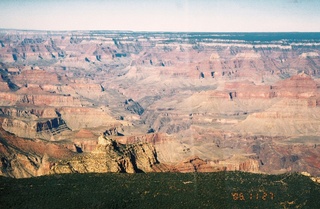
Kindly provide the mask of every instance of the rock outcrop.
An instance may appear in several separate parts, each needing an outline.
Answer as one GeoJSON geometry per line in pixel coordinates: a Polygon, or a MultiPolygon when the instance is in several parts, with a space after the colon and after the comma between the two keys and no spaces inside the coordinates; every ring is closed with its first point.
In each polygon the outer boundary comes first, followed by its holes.
{"type": "Polygon", "coordinates": [[[1,106],[11,106],[15,105],[24,106],[45,106],[43,105],[52,106],[58,106],[56,107],[63,106],[81,106],[81,102],[80,102],[79,98],[70,96],[71,95],[63,95],[46,93],[40,94],[31,93],[31,89],[29,93],[19,92],[15,93],[9,92],[0,92],[0,97],[1,101],[0,102],[1,106]]]}
{"type": "Polygon", "coordinates": [[[64,121],[59,117],[55,117],[57,118],[53,118],[44,120],[43,119],[32,121],[25,121],[18,119],[5,118],[2,124],[2,128],[7,131],[11,133],[13,133],[17,136],[27,138],[39,138],[49,140],[55,140],[54,136],[61,133],[62,132],[68,131],[70,130],[64,121]]]}
{"type": "MultiPolygon", "coordinates": [[[[157,153],[153,145],[149,143],[140,143],[123,145],[113,140],[102,134],[98,139],[94,139],[96,144],[90,144],[95,147],[92,151],[78,152],[75,150],[68,149],[69,144],[63,143],[59,143],[47,142],[40,140],[25,139],[9,134],[0,128],[0,156],[1,160],[0,167],[0,175],[18,178],[22,178],[59,173],[72,173],[77,172],[81,173],[94,172],[124,172],[128,173],[147,172],[158,172],[169,171],[169,169],[159,162],[157,158],[157,153]]],[[[81,130],[81,135],[89,133],[81,130]]]]}
{"type": "Polygon", "coordinates": [[[256,159],[249,158],[245,158],[241,156],[235,157],[235,155],[232,159],[228,160],[217,160],[213,161],[203,160],[197,156],[194,156],[184,161],[174,165],[172,169],[177,172],[207,172],[228,171],[243,171],[257,173],[261,172],[260,170],[259,161],[256,159]]]}
{"type": "Polygon", "coordinates": [[[61,107],[63,108],[59,109],[59,113],[60,113],[62,118],[72,130],[79,130],[83,128],[92,128],[104,126],[104,127],[113,126],[120,126],[121,124],[128,125],[125,121],[121,121],[117,120],[113,117],[111,115],[109,111],[102,108],[96,109],[98,108],[86,107],[80,107],[76,108],[72,107],[61,107]]]}
{"type": "Polygon", "coordinates": [[[96,149],[89,154],[85,154],[71,159],[61,161],[54,163],[51,169],[50,173],[68,173],[107,172],[137,173],[138,172],[151,172],[164,171],[157,159],[157,155],[155,149],[151,144],[145,143],[126,145],[121,144],[103,135],[98,138],[98,145],[96,149]]]}
{"type": "Polygon", "coordinates": [[[17,178],[22,178],[31,177],[49,174],[51,163],[58,159],[62,159],[71,158],[73,155],[73,153],[61,144],[34,139],[24,139],[8,133],[1,128],[0,129],[0,175],[5,176],[17,178]]]}

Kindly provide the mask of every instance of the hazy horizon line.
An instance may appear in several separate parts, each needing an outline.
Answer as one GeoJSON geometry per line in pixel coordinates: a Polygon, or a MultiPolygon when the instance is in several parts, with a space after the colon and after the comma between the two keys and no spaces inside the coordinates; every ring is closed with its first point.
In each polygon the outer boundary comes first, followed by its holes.
{"type": "Polygon", "coordinates": [[[57,32],[64,32],[85,31],[109,31],[122,32],[143,33],[320,33],[320,31],[183,31],[157,30],[135,30],[115,29],[58,29],[30,29],[10,28],[0,28],[0,30],[4,30],[29,31],[50,32],[52,31],[57,32]]]}

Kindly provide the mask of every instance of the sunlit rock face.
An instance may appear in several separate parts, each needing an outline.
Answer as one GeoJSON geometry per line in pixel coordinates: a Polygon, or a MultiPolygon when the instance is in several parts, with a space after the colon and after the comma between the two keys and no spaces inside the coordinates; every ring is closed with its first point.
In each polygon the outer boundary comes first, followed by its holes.
{"type": "Polygon", "coordinates": [[[301,34],[293,39],[285,34],[249,34],[156,33],[100,31],[83,31],[63,32],[0,30],[0,110],[1,132],[0,139],[1,175],[16,177],[27,177],[55,173],[82,172],[152,172],[165,171],[188,172],[211,172],[223,170],[236,170],[271,173],[305,171],[319,176],[320,164],[315,160],[319,157],[320,111],[319,72],[320,66],[320,40],[309,34],[301,34]],[[94,161],[98,162],[100,170],[94,165],[94,161]]]}
{"type": "Polygon", "coordinates": [[[111,139],[101,135],[98,139],[98,144],[95,150],[93,150],[90,154],[78,156],[67,160],[63,160],[59,161],[52,166],[50,173],[70,173],[105,172],[123,172],[128,173],[147,172],[168,171],[161,166],[157,160],[155,148],[151,144],[145,143],[126,145],[121,144],[111,139]]]}

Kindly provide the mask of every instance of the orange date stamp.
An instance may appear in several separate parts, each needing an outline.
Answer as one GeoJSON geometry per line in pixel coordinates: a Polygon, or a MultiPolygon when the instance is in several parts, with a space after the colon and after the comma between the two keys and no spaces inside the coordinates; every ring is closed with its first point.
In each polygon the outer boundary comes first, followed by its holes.
{"type": "Polygon", "coordinates": [[[260,192],[252,193],[238,192],[235,192],[231,193],[233,200],[238,201],[255,200],[264,200],[262,201],[270,200],[274,200],[275,196],[273,192],[260,192]]]}

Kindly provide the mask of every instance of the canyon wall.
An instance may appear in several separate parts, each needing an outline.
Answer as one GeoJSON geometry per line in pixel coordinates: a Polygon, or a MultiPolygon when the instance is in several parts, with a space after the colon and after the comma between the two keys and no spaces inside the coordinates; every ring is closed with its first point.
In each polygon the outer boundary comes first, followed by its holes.
{"type": "Polygon", "coordinates": [[[152,172],[165,171],[188,172],[209,172],[221,170],[235,170],[271,173],[306,171],[319,176],[319,166],[316,159],[319,155],[320,76],[320,40],[302,33],[294,39],[290,34],[264,34],[268,39],[261,38],[261,34],[169,33],[152,33],[113,31],[57,31],[53,32],[33,31],[0,30],[0,91],[1,147],[1,174],[16,177],[28,177],[51,173],[86,172],[152,172]],[[111,139],[111,145],[98,143],[99,135],[111,139]],[[45,149],[60,150],[61,157],[46,153],[45,149]],[[15,144],[18,142],[28,144],[29,150],[15,144]],[[31,151],[39,146],[42,151],[31,151]]]}

